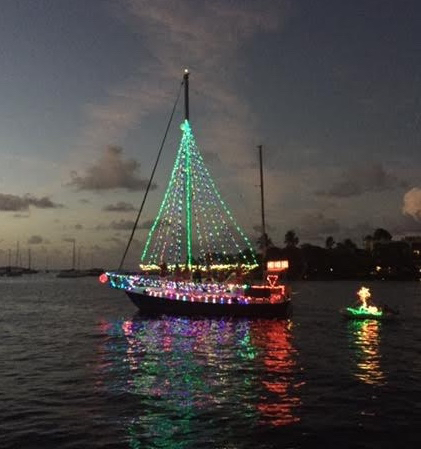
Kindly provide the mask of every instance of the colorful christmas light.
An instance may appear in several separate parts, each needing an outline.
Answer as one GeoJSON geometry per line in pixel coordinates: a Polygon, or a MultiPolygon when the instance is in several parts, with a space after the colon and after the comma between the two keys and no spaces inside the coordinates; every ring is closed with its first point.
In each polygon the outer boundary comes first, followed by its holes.
{"type": "Polygon", "coordinates": [[[214,183],[199,151],[189,122],[185,120],[181,125],[182,137],[168,186],[156,218],[149,232],[141,259],[141,267],[158,267],[165,262],[169,266],[186,265],[190,270],[194,264],[213,269],[217,266],[230,266],[240,263],[248,270],[257,265],[251,244],[236,222],[227,206],[222,199],[214,183]],[[252,257],[250,261],[244,253],[244,249],[252,257]]]}

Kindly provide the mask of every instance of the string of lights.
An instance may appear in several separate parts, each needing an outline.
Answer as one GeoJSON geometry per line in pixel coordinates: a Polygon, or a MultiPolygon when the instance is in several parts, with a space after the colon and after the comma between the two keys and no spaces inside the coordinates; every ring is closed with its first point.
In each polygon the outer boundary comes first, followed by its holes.
{"type": "Polygon", "coordinates": [[[241,264],[246,270],[257,266],[253,249],[247,237],[237,223],[228,207],[222,199],[198,149],[189,121],[187,119],[181,124],[182,136],[170,180],[156,218],[149,232],[141,258],[141,267],[158,267],[165,263],[168,266],[186,266],[189,270],[195,265],[214,269],[241,264]]]}

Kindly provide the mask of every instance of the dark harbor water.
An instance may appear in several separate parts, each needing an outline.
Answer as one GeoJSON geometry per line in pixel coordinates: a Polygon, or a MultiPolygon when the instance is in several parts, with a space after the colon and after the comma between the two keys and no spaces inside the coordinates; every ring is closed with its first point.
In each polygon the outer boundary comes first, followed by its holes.
{"type": "Polygon", "coordinates": [[[421,283],[370,283],[374,300],[400,309],[400,318],[395,322],[345,322],[337,311],[354,300],[356,290],[363,284],[356,282],[309,282],[294,284],[294,315],[291,321],[195,320],[175,318],[146,319],[136,315],[136,310],[123,293],[100,285],[95,278],[57,279],[52,276],[37,275],[23,278],[0,278],[1,315],[0,370],[0,449],[70,448],[216,448],[220,449],[332,447],[339,448],[416,448],[421,442],[421,283]]]}

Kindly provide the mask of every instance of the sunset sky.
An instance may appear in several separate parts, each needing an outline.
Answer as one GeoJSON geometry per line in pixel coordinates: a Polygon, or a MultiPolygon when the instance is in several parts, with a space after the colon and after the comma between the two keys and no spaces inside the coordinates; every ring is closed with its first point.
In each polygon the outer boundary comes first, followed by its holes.
{"type": "MultiPolygon", "coordinates": [[[[282,246],[285,233],[292,228],[303,242],[323,245],[329,234],[337,241],[350,237],[361,247],[364,236],[383,226],[396,238],[406,235],[421,235],[421,3],[417,0],[211,0],[2,0],[0,19],[0,203],[0,264],[15,263],[17,241],[25,265],[29,247],[34,266],[70,267],[72,243],[75,239],[83,267],[93,264],[111,268],[117,266],[131,231],[185,68],[190,70],[190,118],[196,140],[225,201],[252,241],[259,235],[260,201],[257,145],[263,144],[267,230],[274,243],[282,246]]],[[[127,266],[135,268],[150,222],[158,210],[178,147],[183,110],[181,101],[156,176],[157,188],[149,195],[127,266]]]]}

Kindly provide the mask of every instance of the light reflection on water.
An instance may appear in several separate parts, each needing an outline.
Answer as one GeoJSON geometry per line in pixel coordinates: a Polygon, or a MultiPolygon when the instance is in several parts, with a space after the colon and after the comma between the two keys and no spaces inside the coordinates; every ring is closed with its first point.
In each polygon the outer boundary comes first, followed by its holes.
{"type": "Polygon", "coordinates": [[[258,409],[262,414],[263,421],[267,421],[274,425],[279,426],[287,425],[299,421],[299,417],[295,414],[295,410],[301,403],[300,397],[296,396],[299,389],[303,384],[302,382],[294,382],[293,377],[297,365],[296,358],[297,354],[292,344],[292,337],[291,332],[292,326],[292,322],[282,322],[270,321],[263,327],[255,324],[252,328],[252,333],[260,337],[261,344],[255,343],[262,348],[261,353],[266,370],[269,379],[261,381],[268,392],[264,397],[265,400],[258,404],[258,409]]]}
{"type": "Polygon", "coordinates": [[[355,366],[354,376],[366,384],[375,385],[386,385],[386,377],[381,367],[381,358],[379,345],[380,341],[380,332],[382,323],[376,320],[352,320],[348,322],[348,328],[350,332],[351,340],[351,346],[354,350],[355,366]]]}
{"type": "Polygon", "coordinates": [[[396,322],[354,323],[342,320],[339,310],[348,304],[359,283],[351,282],[305,282],[295,286],[293,323],[265,321],[200,321],[176,319],[146,320],[133,316],[134,309],[123,293],[105,290],[97,282],[87,278],[73,280],[39,276],[4,279],[0,282],[2,343],[0,347],[0,449],[32,449],[36,448],[87,449],[169,448],[174,449],[262,449],[327,447],[373,449],[420,447],[421,408],[417,399],[421,394],[421,283],[372,283],[374,297],[401,311],[396,322]]]}
{"type": "Polygon", "coordinates": [[[297,352],[293,347],[292,322],[272,320],[249,321],[245,320],[191,320],[180,318],[169,318],[158,320],[146,320],[136,317],[131,320],[101,324],[101,330],[112,337],[99,352],[112,363],[101,362],[106,389],[115,392],[121,390],[129,394],[134,401],[133,416],[127,417],[126,427],[131,447],[140,447],[140,441],[148,441],[157,447],[188,448],[188,434],[195,435],[196,442],[202,428],[208,440],[223,444],[230,432],[235,433],[235,428],[241,426],[246,432],[263,425],[276,426],[290,425],[299,421],[298,411],[301,401],[299,396],[301,383],[297,379],[297,352]],[[219,428],[225,428],[228,434],[220,435],[219,428]]]}

